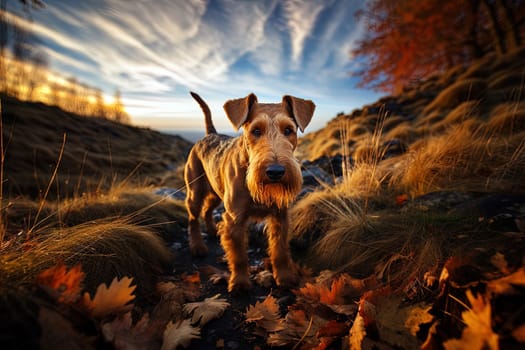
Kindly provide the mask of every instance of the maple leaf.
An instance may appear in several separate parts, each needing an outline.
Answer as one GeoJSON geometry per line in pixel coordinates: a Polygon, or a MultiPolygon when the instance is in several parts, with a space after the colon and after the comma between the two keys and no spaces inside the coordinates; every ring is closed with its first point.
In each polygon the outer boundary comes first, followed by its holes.
{"type": "Polygon", "coordinates": [[[333,280],[330,289],[321,289],[320,298],[320,302],[325,304],[332,305],[340,305],[345,304],[345,289],[347,285],[346,280],[344,276],[340,276],[339,278],[333,280]]]}
{"type": "Polygon", "coordinates": [[[494,350],[499,349],[498,339],[498,335],[493,332],[491,324],[491,307],[490,303],[486,301],[483,295],[474,296],[471,290],[467,290],[466,295],[470,303],[472,308],[467,310],[462,313],[463,320],[466,326],[463,330],[461,339],[451,339],[443,343],[444,348],[448,350],[461,350],[459,349],[478,350],[487,349],[494,350]]]}
{"type": "MultiPolygon", "coordinates": [[[[414,335],[417,331],[420,324],[432,320],[432,316],[428,314],[429,306],[424,304],[401,307],[401,297],[392,294],[389,287],[366,292],[360,300],[358,314],[363,318],[358,320],[363,323],[365,329],[374,324],[381,340],[388,344],[396,347],[409,349],[420,347],[419,341],[414,335]]],[[[360,334],[357,327],[355,337],[360,334]]]]}
{"type": "Polygon", "coordinates": [[[349,333],[349,345],[351,350],[362,350],[362,343],[366,335],[365,321],[362,315],[358,312],[349,333]]]}
{"type": "Polygon", "coordinates": [[[270,288],[272,286],[273,280],[273,276],[271,272],[267,270],[264,270],[256,274],[255,278],[255,282],[259,285],[266,288],[270,288]]]}
{"type": "Polygon", "coordinates": [[[200,328],[192,326],[190,320],[185,319],[176,323],[174,323],[171,321],[167,324],[164,333],[163,338],[163,342],[161,350],[174,350],[181,346],[185,348],[188,347],[193,339],[200,339],[200,328]]]}
{"type": "Polygon", "coordinates": [[[327,337],[339,337],[343,336],[348,333],[349,329],[349,327],[346,323],[342,322],[339,322],[335,320],[330,320],[324,325],[319,329],[316,335],[318,338],[327,337]]]}
{"type": "Polygon", "coordinates": [[[402,194],[397,196],[396,195],[395,200],[397,205],[401,206],[407,202],[408,200],[409,199],[407,194],[402,194]]]}
{"type": "Polygon", "coordinates": [[[183,313],[187,316],[192,315],[191,322],[193,325],[197,324],[202,327],[212,319],[221,317],[224,312],[230,305],[225,299],[219,299],[220,293],[210,298],[206,298],[203,302],[196,302],[185,304],[183,308],[183,313]]]}
{"type": "Polygon", "coordinates": [[[324,271],[315,284],[307,283],[303,287],[293,293],[312,303],[320,302],[326,305],[343,305],[348,304],[348,300],[355,298],[378,285],[375,275],[364,279],[355,279],[347,274],[342,274],[338,277],[334,278],[332,273],[324,271]]]}
{"type": "Polygon", "coordinates": [[[415,337],[420,328],[422,324],[430,323],[435,317],[429,313],[432,308],[432,305],[428,305],[421,303],[405,308],[408,314],[406,318],[404,323],[405,327],[409,329],[411,334],[415,337]]]}
{"type": "MultiPolygon", "coordinates": [[[[160,295],[161,299],[152,312],[152,318],[159,320],[164,320],[166,323],[173,319],[180,319],[182,316],[182,309],[187,297],[187,290],[188,284],[181,282],[177,284],[170,282],[160,282],[155,286],[160,295]]],[[[195,300],[193,297],[189,300],[195,300]]]]}
{"type": "Polygon", "coordinates": [[[112,343],[117,349],[158,349],[161,336],[161,330],[165,324],[165,323],[157,321],[151,321],[147,313],[143,315],[141,319],[133,326],[131,312],[129,311],[126,313],[118,316],[111,322],[104,323],[101,328],[105,340],[112,343]]]}
{"type": "Polygon", "coordinates": [[[37,276],[37,282],[43,289],[60,303],[71,304],[75,303],[79,299],[85,274],[82,270],[80,263],[69,269],[63,264],[59,264],[43,271],[37,276]]]}
{"type": "Polygon", "coordinates": [[[259,335],[265,335],[265,332],[274,332],[284,329],[282,318],[280,316],[279,306],[273,296],[268,295],[263,302],[258,302],[254,305],[250,305],[247,309],[245,314],[246,318],[245,322],[249,323],[252,322],[256,324],[258,328],[263,330],[264,332],[258,332],[259,335]]]}
{"type": "Polygon", "coordinates": [[[525,268],[522,267],[513,273],[507,276],[494,280],[488,282],[487,287],[489,291],[495,294],[510,294],[515,292],[515,288],[512,286],[518,286],[525,287],[525,268]]]}
{"type": "Polygon", "coordinates": [[[136,297],[132,294],[134,291],[137,285],[131,286],[133,280],[132,278],[124,277],[120,280],[115,277],[108,288],[104,283],[99,285],[93,299],[92,300],[88,292],[84,293],[82,304],[91,316],[96,318],[100,318],[114,312],[127,311],[133,307],[127,304],[136,297]]]}
{"type": "Polygon", "coordinates": [[[267,339],[267,344],[271,346],[289,346],[293,344],[303,344],[301,348],[306,349],[311,349],[319,345],[320,341],[317,337],[317,334],[320,328],[328,322],[326,320],[316,315],[307,316],[303,310],[290,310],[282,323],[282,329],[269,335],[267,339]]]}
{"type": "Polygon", "coordinates": [[[189,283],[200,284],[201,280],[200,279],[200,275],[199,271],[197,271],[193,274],[187,274],[185,273],[181,276],[183,281],[189,283]]]}

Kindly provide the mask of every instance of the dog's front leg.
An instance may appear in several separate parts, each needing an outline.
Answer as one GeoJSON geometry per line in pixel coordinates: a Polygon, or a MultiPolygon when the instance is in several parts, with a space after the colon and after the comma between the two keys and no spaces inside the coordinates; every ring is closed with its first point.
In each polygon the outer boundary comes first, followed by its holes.
{"type": "Polygon", "coordinates": [[[228,289],[230,292],[235,291],[248,290],[251,285],[249,278],[249,266],[247,250],[247,222],[246,218],[233,217],[227,212],[223,214],[223,221],[220,226],[220,236],[221,244],[225,252],[228,265],[231,274],[229,280],[228,289]]]}
{"type": "Polygon", "coordinates": [[[298,270],[294,262],[292,261],[287,237],[288,235],[288,215],[286,209],[281,209],[276,213],[268,217],[266,221],[266,232],[269,242],[269,254],[273,269],[273,275],[276,282],[279,286],[288,287],[295,287],[299,281],[298,270]]]}

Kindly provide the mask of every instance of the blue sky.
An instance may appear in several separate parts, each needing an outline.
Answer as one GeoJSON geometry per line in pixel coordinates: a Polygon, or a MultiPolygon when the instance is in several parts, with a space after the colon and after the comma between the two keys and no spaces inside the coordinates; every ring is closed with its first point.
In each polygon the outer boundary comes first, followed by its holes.
{"type": "Polygon", "coordinates": [[[363,33],[364,25],[353,17],[355,12],[365,4],[364,0],[333,1],[298,0],[267,1],[245,0],[204,1],[198,0],[93,0],[73,1],[45,0],[46,5],[44,9],[31,12],[33,29],[39,37],[52,69],[63,74],[76,76],[80,81],[101,89],[110,97],[118,87],[133,123],[161,130],[198,130],[203,128],[203,118],[200,110],[189,94],[190,90],[198,92],[209,104],[217,127],[223,132],[232,130],[222,110],[223,103],[228,99],[242,97],[253,91],[261,102],[279,102],[284,93],[312,100],[318,105],[313,120],[306,132],[321,128],[340,111],[349,112],[377,99],[379,95],[371,91],[356,88],[357,80],[350,74],[357,69],[357,63],[351,60],[349,53],[363,33]]]}

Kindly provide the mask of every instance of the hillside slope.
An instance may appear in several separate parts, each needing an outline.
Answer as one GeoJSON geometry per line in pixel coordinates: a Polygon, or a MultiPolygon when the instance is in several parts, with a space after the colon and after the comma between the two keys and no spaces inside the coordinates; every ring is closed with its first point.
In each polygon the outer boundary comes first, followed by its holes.
{"type": "Polygon", "coordinates": [[[353,111],[349,114],[340,114],[319,131],[307,134],[299,142],[298,150],[302,157],[312,160],[322,156],[332,156],[339,153],[351,156],[356,160],[365,157],[370,147],[370,142],[375,130],[381,132],[375,140],[378,144],[388,146],[394,144],[409,150],[415,150],[422,139],[446,133],[451,127],[463,124],[473,129],[482,125],[494,133],[524,137],[525,127],[525,48],[514,53],[500,58],[490,54],[468,67],[458,67],[440,76],[434,76],[405,89],[401,95],[382,98],[375,103],[353,111]]]}
{"type": "Polygon", "coordinates": [[[2,115],[4,144],[6,148],[4,171],[5,184],[4,189],[10,196],[24,195],[36,198],[44,193],[56,168],[57,175],[50,189],[50,196],[54,197],[58,192],[63,196],[81,195],[82,193],[103,190],[128,178],[135,183],[147,184],[151,183],[160,184],[165,176],[181,165],[192,143],[177,136],[166,135],[149,129],[135,127],[100,118],[84,117],[66,112],[58,108],[38,103],[21,102],[10,97],[2,97],[2,115]],[[62,144],[63,152],[61,157],[62,144]]]}

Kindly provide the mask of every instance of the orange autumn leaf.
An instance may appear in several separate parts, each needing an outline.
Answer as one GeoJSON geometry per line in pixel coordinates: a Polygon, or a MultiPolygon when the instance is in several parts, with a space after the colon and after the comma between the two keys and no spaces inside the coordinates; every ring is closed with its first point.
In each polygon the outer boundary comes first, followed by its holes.
{"type": "Polygon", "coordinates": [[[250,305],[247,309],[245,314],[246,318],[245,322],[249,323],[253,322],[261,329],[264,331],[258,333],[262,335],[266,332],[276,332],[283,329],[283,322],[280,316],[280,312],[279,307],[276,300],[273,296],[269,295],[263,302],[258,302],[254,305],[250,305]]]}
{"type": "Polygon", "coordinates": [[[115,277],[108,288],[105,283],[99,285],[93,299],[90,297],[89,293],[85,292],[81,303],[91,316],[96,318],[100,318],[115,312],[120,312],[127,311],[133,307],[127,304],[135,298],[133,293],[137,285],[131,286],[133,278],[124,277],[120,280],[115,277]]]}
{"type": "Polygon", "coordinates": [[[511,274],[501,278],[490,281],[487,284],[488,289],[491,293],[496,294],[511,294],[516,293],[516,286],[525,287],[525,268],[522,267],[511,274]]]}
{"type": "Polygon", "coordinates": [[[474,296],[471,290],[467,290],[466,295],[472,307],[462,313],[462,318],[466,326],[463,330],[462,335],[460,339],[451,339],[443,343],[444,348],[447,350],[471,349],[476,350],[488,349],[493,350],[499,349],[499,337],[492,329],[492,324],[491,305],[489,300],[488,302],[482,294],[474,296]]]}
{"type": "Polygon", "coordinates": [[[201,280],[199,271],[194,272],[196,273],[191,274],[187,274],[185,273],[181,275],[183,281],[189,283],[200,284],[201,280]]]}
{"type": "Polygon", "coordinates": [[[319,338],[328,337],[340,337],[344,336],[348,333],[350,328],[349,328],[348,324],[334,320],[330,320],[323,326],[319,329],[316,336],[319,338]]]}
{"type": "Polygon", "coordinates": [[[37,283],[43,288],[60,303],[70,304],[74,303],[79,299],[82,288],[82,284],[84,280],[85,274],[82,270],[81,265],[78,264],[68,270],[67,266],[63,264],[59,264],[43,271],[37,276],[37,283]]]}
{"type": "Polygon", "coordinates": [[[408,195],[404,194],[403,194],[395,197],[396,204],[400,206],[404,204],[407,200],[408,202],[408,195]]]}
{"type": "Polygon", "coordinates": [[[321,289],[320,298],[321,303],[332,305],[340,305],[345,304],[345,290],[347,286],[345,276],[341,276],[338,278],[333,280],[330,289],[321,289]]]}

